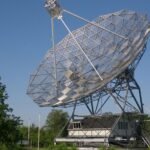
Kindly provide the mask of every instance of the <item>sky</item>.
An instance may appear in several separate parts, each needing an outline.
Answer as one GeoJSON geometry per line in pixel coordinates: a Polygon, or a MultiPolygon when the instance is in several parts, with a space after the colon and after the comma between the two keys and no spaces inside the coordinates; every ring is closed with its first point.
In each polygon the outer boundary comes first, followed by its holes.
{"type": "MultiPolygon", "coordinates": [[[[9,98],[7,102],[14,110],[14,114],[21,117],[25,124],[28,124],[28,122],[38,124],[38,114],[42,115],[41,116],[41,121],[43,126],[47,116],[51,109],[50,107],[45,108],[41,108],[31,100],[31,98],[26,95],[26,91],[28,84],[29,76],[37,67],[46,53],[48,49],[52,47],[51,36],[51,25],[50,21],[51,19],[49,15],[46,11],[44,7],[44,0],[0,0],[0,71],[1,81],[6,85],[9,98]]],[[[101,15],[125,9],[136,11],[141,13],[146,14],[150,17],[150,0],[60,0],[61,5],[62,7],[90,20],[91,20],[101,15]]],[[[150,70],[150,43],[148,41],[147,50],[136,71],[136,78],[140,85],[141,85],[145,111],[150,113],[150,70]]],[[[55,21],[55,32],[56,42],[60,41],[67,33],[62,25],[57,21],[55,21]]],[[[72,30],[73,30],[83,25],[83,22],[77,20],[66,15],[65,14],[64,19],[72,30]]]]}

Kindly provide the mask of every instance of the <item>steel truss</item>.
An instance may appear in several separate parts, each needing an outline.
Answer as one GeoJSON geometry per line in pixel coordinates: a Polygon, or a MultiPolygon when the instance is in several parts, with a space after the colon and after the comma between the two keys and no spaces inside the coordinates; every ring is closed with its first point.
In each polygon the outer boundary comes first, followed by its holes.
{"type": "MultiPolygon", "coordinates": [[[[108,102],[113,100],[120,110],[120,112],[113,127],[114,129],[116,125],[121,118],[123,119],[124,116],[130,118],[130,114],[129,116],[128,114],[136,113],[134,114],[139,114],[139,122],[140,122],[142,117],[141,117],[144,113],[142,97],[141,91],[140,87],[134,77],[133,67],[131,70],[131,68],[126,70],[124,72],[115,79],[113,80],[106,86],[100,91],[98,91],[92,94],[87,97],[81,99],[73,104],[70,104],[70,106],[74,105],[73,109],[72,114],[69,119],[65,126],[62,130],[59,135],[60,136],[62,132],[70,122],[71,120],[73,121],[77,119],[75,118],[82,118],[86,117],[86,116],[79,114],[78,115],[76,111],[77,105],[84,105],[87,109],[89,113],[89,116],[92,116],[97,117],[101,115],[102,115],[103,111],[102,111],[104,107],[108,102]]],[[[102,123],[102,124],[105,129],[105,124],[102,123]]],[[[101,132],[97,133],[100,134],[100,133],[101,132]]]]}
{"type": "Polygon", "coordinates": [[[85,105],[91,116],[92,115],[100,115],[102,112],[102,110],[107,103],[108,101],[113,100],[115,103],[120,109],[122,113],[127,112],[137,112],[141,114],[145,113],[144,112],[142,96],[142,94],[140,86],[136,80],[134,76],[136,67],[137,67],[146,49],[146,44],[144,49],[134,61],[126,70],[113,80],[101,89],[92,93],[89,95],[80,99],[78,99],[74,102],[72,102],[62,105],[61,107],[67,108],[68,107],[73,107],[73,115],[71,116],[82,116],[80,115],[74,115],[76,108],[81,105],[85,105]]]}
{"type": "MultiPolygon", "coordinates": [[[[113,100],[115,103],[120,109],[122,113],[127,112],[137,112],[142,114],[144,113],[142,97],[141,91],[140,87],[137,82],[134,78],[134,76],[133,72],[127,69],[127,70],[112,81],[100,91],[98,91],[88,96],[81,99],[75,103],[74,104],[74,108],[76,108],[76,105],[85,105],[91,116],[92,115],[100,115],[104,106],[106,105],[108,101],[113,100]]],[[[79,118],[79,115],[72,115],[74,116],[78,116],[79,118]]],[[[68,105],[71,106],[72,106],[72,104],[68,105]]],[[[66,106],[64,105],[64,107],[68,107],[66,106]]]]}

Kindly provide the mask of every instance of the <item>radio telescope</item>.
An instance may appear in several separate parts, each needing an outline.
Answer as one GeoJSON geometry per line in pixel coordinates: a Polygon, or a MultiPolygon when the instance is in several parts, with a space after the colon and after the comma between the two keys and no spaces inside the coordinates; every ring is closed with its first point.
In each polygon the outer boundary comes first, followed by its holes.
{"type": "Polygon", "coordinates": [[[147,42],[150,35],[150,22],[146,16],[136,12],[127,10],[123,10],[98,17],[94,20],[90,21],[82,17],[67,10],[61,8],[59,4],[56,0],[46,0],[45,6],[51,16],[52,36],[52,48],[47,53],[43,60],[35,72],[31,75],[28,88],[27,93],[39,106],[66,107],[74,106],[73,112],[73,116],[77,105],[85,105],[91,115],[98,115],[107,102],[113,100],[115,105],[120,109],[122,113],[127,112],[137,112],[140,114],[144,113],[141,91],[140,87],[134,77],[135,70],[145,51],[147,42]],[[62,17],[64,13],[66,13],[78,19],[87,23],[87,24],[73,31],[72,32],[62,17]],[[56,18],[61,22],[68,33],[59,43],[55,44],[54,33],[54,22],[56,18]]]}
{"type": "MultiPolygon", "coordinates": [[[[150,30],[150,23],[146,16],[137,13],[132,11],[124,10],[99,17],[93,21],[89,21],[75,14],[61,8],[56,0],[47,0],[45,5],[52,18],[52,30],[53,46],[46,55],[36,71],[31,75],[27,92],[35,102],[41,106],[66,106],[74,104],[87,104],[98,99],[96,97],[100,99],[104,97],[112,97],[121,110],[124,110],[123,106],[124,104],[133,108],[143,113],[143,106],[140,88],[134,78],[134,71],[145,51],[146,45],[150,30]],[[69,34],[57,44],[55,46],[54,35],[54,26],[53,22],[55,18],[61,21],[69,34]],[[63,13],[67,13],[87,23],[86,25],[78,29],[71,31],[63,19],[63,13]],[[135,102],[135,106],[131,105],[129,101],[124,99],[126,98],[119,94],[126,91],[128,95],[129,93],[135,102]],[[135,89],[139,91],[139,102],[134,94],[135,89]]],[[[96,112],[92,111],[90,112],[94,113],[96,112]]]]}

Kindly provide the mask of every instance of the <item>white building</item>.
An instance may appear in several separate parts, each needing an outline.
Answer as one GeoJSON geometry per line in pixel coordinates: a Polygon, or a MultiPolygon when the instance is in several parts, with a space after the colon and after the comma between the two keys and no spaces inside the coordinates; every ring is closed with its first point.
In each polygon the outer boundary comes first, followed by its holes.
{"type": "Polygon", "coordinates": [[[122,116],[118,115],[120,114],[112,115],[92,116],[88,116],[80,120],[75,120],[71,122],[70,123],[68,127],[68,137],[64,138],[56,138],[56,143],[60,142],[75,143],[80,146],[98,146],[103,143],[104,144],[115,143],[119,142],[126,143],[129,141],[133,141],[136,139],[138,127],[139,121],[138,123],[137,117],[130,113],[127,113],[122,116]]]}

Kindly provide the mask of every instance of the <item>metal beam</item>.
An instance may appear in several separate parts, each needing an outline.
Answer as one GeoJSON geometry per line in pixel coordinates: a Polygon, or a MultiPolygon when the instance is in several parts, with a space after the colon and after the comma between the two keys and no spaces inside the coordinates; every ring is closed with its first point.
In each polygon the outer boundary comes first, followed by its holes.
{"type": "Polygon", "coordinates": [[[101,76],[96,68],[90,59],[82,48],[80,44],[78,42],[73,34],[65,22],[62,18],[61,16],[59,19],[60,21],[61,19],[61,21],[67,30],[70,34],[77,45],[82,53],[83,53],[86,58],[90,64],[93,68],[96,73],[100,79],[100,80],[104,81],[103,80],[102,76],[101,76]]]}
{"type": "Polygon", "coordinates": [[[101,26],[98,24],[90,21],[76,14],[64,9],[63,11],[81,20],[93,25],[102,29],[108,32],[121,38],[125,40],[128,40],[128,38],[126,38],[126,37],[116,33],[112,31],[105,28],[106,27],[101,26]]]}

